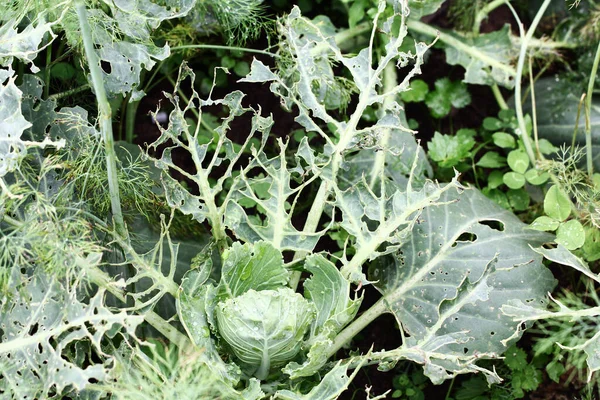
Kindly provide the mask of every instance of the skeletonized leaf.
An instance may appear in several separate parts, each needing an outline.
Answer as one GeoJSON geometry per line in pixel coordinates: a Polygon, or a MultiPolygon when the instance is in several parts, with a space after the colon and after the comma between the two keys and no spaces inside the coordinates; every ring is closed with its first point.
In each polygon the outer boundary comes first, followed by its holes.
{"type": "Polygon", "coordinates": [[[293,176],[300,179],[304,172],[303,168],[297,167],[288,169],[286,158],[286,145],[279,139],[280,155],[268,160],[264,155],[253,151],[253,155],[264,172],[265,176],[253,178],[249,178],[242,172],[240,178],[241,188],[234,192],[233,198],[236,202],[232,201],[228,203],[225,215],[225,222],[235,233],[241,239],[248,242],[255,242],[261,240],[267,241],[279,250],[312,251],[320,237],[321,233],[305,232],[297,230],[292,223],[293,206],[303,193],[304,185],[293,188],[291,186],[293,176]],[[264,215],[264,221],[257,219],[255,215],[249,215],[239,202],[243,200],[249,200],[257,206],[259,214],[264,215]],[[267,194],[258,193],[257,188],[268,187],[267,194]]]}
{"type": "Polygon", "coordinates": [[[6,67],[10,66],[15,57],[25,63],[31,64],[31,70],[34,74],[40,70],[33,63],[40,50],[40,46],[45,35],[50,35],[49,43],[55,38],[55,34],[51,31],[52,23],[46,23],[41,17],[37,22],[29,24],[23,29],[18,31],[19,22],[14,19],[6,22],[0,26],[0,65],[6,67]]]}
{"type": "Polygon", "coordinates": [[[374,136],[371,140],[375,145],[371,148],[362,149],[357,154],[346,159],[344,169],[338,176],[338,185],[344,190],[359,183],[363,177],[368,178],[372,181],[377,177],[373,175],[382,172],[376,170],[375,165],[378,152],[386,152],[384,175],[389,178],[400,187],[406,187],[409,178],[413,180],[413,186],[418,187],[423,185],[427,177],[433,173],[424,151],[415,138],[414,133],[402,127],[408,126],[403,112],[399,113],[388,110],[366,134],[374,136]],[[385,130],[388,130],[389,139],[385,146],[380,146],[378,142],[385,130]]]}
{"type": "Polygon", "coordinates": [[[102,64],[102,71],[107,92],[111,95],[126,94],[134,90],[134,98],[139,99],[144,93],[137,90],[140,85],[140,77],[143,69],[150,71],[157,61],[165,60],[170,54],[169,46],[157,47],[150,38],[152,31],[158,27],[163,20],[182,17],[190,11],[194,4],[195,0],[180,0],[170,1],[168,6],[148,0],[142,0],[128,1],[121,0],[107,3],[111,13],[105,12],[99,8],[93,8],[87,11],[92,31],[92,36],[99,60],[102,64]]]}
{"type": "Polygon", "coordinates": [[[533,249],[542,255],[550,261],[568,266],[584,274],[599,283],[600,283],[600,276],[597,274],[591,271],[590,267],[582,260],[567,249],[563,245],[559,244],[557,248],[553,249],[546,249],[542,247],[533,249]]]}
{"type": "MultiPolygon", "coordinates": [[[[167,144],[160,158],[153,159],[156,166],[164,172],[161,177],[169,206],[178,209],[201,223],[208,218],[215,229],[217,224],[222,224],[225,217],[227,203],[217,206],[217,198],[222,192],[226,180],[234,180],[231,184],[232,188],[237,188],[239,178],[231,179],[237,162],[243,155],[255,133],[261,133],[261,146],[264,146],[273,122],[271,118],[262,117],[255,111],[242,106],[243,93],[237,91],[231,92],[222,99],[200,99],[199,94],[194,90],[187,103],[182,105],[178,95],[164,94],[174,107],[169,117],[169,124],[166,128],[160,127],[161,135],[151,146],[156,149],[160,145],[167,144]],[[197,108],[201,117],[202,107],[219,106],[228,111],[228,115],[222,119],[220,125],[213,130],[218,139],[210,143],[200,144],[199,130],[192,131],[186,119],[197,108]],[[230,130],[230,123],[237,117],[248,112],[253,113],[251,132],[247,136],[246,143],[237,147],[227,136],[230,130]],[[184,170],[173,161],[172,152],[178,148],[182,148],[191,155],[197,169],[196,173],[191,173],[184,170]],[[200,189],[198,195],[193,194],[176,179],[171,176],[171,170],[177,171],[195,183],[200,189]],[[209,182],[209,178],[214,169],[222,165],[227,167],[218,171],[219,176],[215,183],[209,182]]],[[[175,90],[175,94],[188,77],[191,81],[191,87],[194,87],[195,73],[185,64],[181,67],[175,90]]]]}
{"type": "MultiPolygon", "coordinates": [[[[66,386],[72,386],[78,390],[84,389],[91,379],[104,380],[110,368],[110,355],[101,363],[93,363],[85,368],[70,362],[68,356],[69,348],[82,340],[88,340],[99,354],[104,354],[101,347],[101,340],[107,335],[114,335],[118,329],[123,328],[125,333],[135,336],[135,329],[143,320],[143,316],[128,315],[124,310],[116,314],[104,306],[104,290],[99,290],[97,294],[85,303],[80,302],[77,293],[73,290],[68,290],[49,277],[39,273],[31,277],[24,285],[21,291],[15,292],[11,298],[5,297],[0,300],[0,328],[2,333],[0,347],[0,363],[3,367],[0,376],[0,392],[13,394],[13,398],[48,398],[49,393],[54,390],[59,394],[66,386]]],[[[100,259],[100,254],[89,256],[86,262],[96,265],[100,259]]]]}
{"type": "Polygon", "coordinates": [[[38,108],[34,109],[33,103],[38,100],[41,89],[39,79],[29,75],[25,75],[21,87],[22,91],[13,83],[17,77],[13,77],[14,71],[0,69],[0,178],[17,168],[21,159],[25,156],[28,147],[40,147],[53,146],[60,148],[66,144],[64,138],[58,138],[54,141],[49,137],[45,135],[45,130],[56,117],[53,110],[54,102],[41,102],[38,108]],[[22,137],[29,128],[33,131],[29,138],[22,137]],[[25,115],[30,119],[26,120],[25,115]]]}
{"type": "MultiPolygon", "coordinates": [[[[558,311],[550,311],[543,309],[517,299],[511,300],[506,304],[502,306],[502,312],[519,323],[524,323],[529,321],[533,321],[549,319],[569,319],[572,321],[576,321],[582,318],[590,318],[593,320],[597,320],[600,313],[599,307],[587,307],[575,309],[568,307],[559,301],[551,297],[558,307],[558,311]]],[[[593,336],[582,343],[572,347],[557,343],[562,349],[570,351],[579,351],[583,350],[587,356],[586,363],[588,367],[588,382],[595,371],[600,370],[600,333],[596,332],[593,336]]]]}
{"type": "MultiPolygon", "coordinates": [[[[336,206],[342,211],[343,219],[340,224],[345,230],[355,238],[356,253],[350,261],[345,261],[341,271],[344,277],[353,282],[367,282],[362,270],[363,263],[394,251],[409,238],[413,226],[422,210],[437,203],[443,193],[457,187],[455,182],[442,186],[429,182],[420,189],[414,190],[409,183],[404,191],[397,189],[390,194],[386,193],[376,194],[363,182],[343,191],[336,190],[336,206]]],[[[389,182],[387,187],[394,191],[395,186],[389,182]]],[[[380,191],[385,190],[383,186],[380,191]]]]}
{"type": "Polygon", "coordinates": [[[21,136],[26,129],[32,125],[24,117],[21,112],[22,93],[15,84],[12,70],[0,70],[0,178],[17,168],[20,159],[25,156],[26,148],[25,143],[21,140],[21,136]]]}
{"type": "Polygon", "coordinates": [[[283,390],[276,392],[274,399],[293,400],[332,400],[336,399],[347,389],[349,385],[360,370],[360,364],[349,376],[347,373],[350,363],[350,362],[344,364],[340,361],[332,368],[310,392],[304,395],[288,390],[283,390]]]}

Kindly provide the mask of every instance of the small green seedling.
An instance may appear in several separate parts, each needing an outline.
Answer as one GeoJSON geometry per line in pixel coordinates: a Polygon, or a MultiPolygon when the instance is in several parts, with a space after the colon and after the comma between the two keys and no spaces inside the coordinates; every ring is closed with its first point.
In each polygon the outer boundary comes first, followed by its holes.
{"type": "Polygon", "coordinates": [[[530,226],[534,229],[544,231],[556,231],[556,242],[563,245],[570,250],[574,250],[583,246],[586,236],[585,231],[581,223],[577,219],[567,220],[571,214],[572,208],[572,203],[568,196],[557,186],[553,185],[546,194],[544,201],[544,211],[546,215],[538,217],[530,226]]]}

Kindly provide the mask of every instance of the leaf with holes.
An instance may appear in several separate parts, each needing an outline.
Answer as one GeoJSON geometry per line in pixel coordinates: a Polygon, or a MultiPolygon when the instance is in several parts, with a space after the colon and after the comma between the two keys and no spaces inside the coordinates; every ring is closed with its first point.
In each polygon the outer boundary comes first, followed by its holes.
{"type": "Polygon", "coordinates": [[[18,27],[21,21],[14,19],[4,22],[0,27],[0,65],[6,67],[10,66],[15,58],[25,63],[31,64],[31,71],[35,73],[39,72],[39,68],[33,63],[38,54],[45,46],[41,46],[43,38],[47,35],[50,37],[49,44],[56,37],[52,30],[52,23],[46,23],[41,17],[35,24],[35,22],[28,25],[23,29],[18,32],[18,27]]]}
{"type": "MultiPolygon", "coordinates": [[[[510,300],[518,299],[541,307],[546,303],[545,294],[556,285],[551,273],[542,263],[542,257],[530,248],[552,239],[552,235],[531,230],[514,215],[498,206],[474,189],[468,189],[458,196],[452,191],[445,192],[438,201],[446,204],[430,206],[423,211],[410,239],[400,247],[396,253],[380,260],[371,267],[369,278],[377,282],[376,287],[381,291],[386,310],[393,314],[408,337],[403,347],[408,352],[414,349],[415,354],[422,352],[428,365],[425,372],[435,383],[459,373],[481,371],[492,381],[497,379],[495,372],[479,368],[474,362],[464,362],[468,359],[500,357],[520,326],[501,312],[500,308],[510,300]]],[[[419,358],[410,354],[406,357],[419,362],[419,358]]]]}
{"type": "Polygon", "coordinates": [[[470,48],[471,52],[466,52],[461,50],[462,46],[458,47],[449,46],[445,48],[447,62],[452,65],[461,65],[466,69],[463,82],[472,84],[489,85],[496,83],[511,89],[514,85],[514,74],[511,64],[516,58],[516,51],[511,41],[510,30],[510,26],[506,25],[501,29],[492,33],[482,34],[473,38],[463,38],[457,34],[453,34],[454,38],[470,48]]]}
{"type": "MultiPolygon", "coordinates": [[[[0,376],[0,392],[13,393],[13,398],[49,398],[49,394],[55,392],[59,393],[69,385],[80,391],[92,380],[104,380],[111,368],[111,356],[105,354],[101,345],[102,339],[108,336],[112,337],[121,329],[123,334],[135,337],[135,329],[143,320],[143,316],[130,315],[125,311],[114,313],[104,306],[104,290],[99,290],[97,294],[85,303],[80,302],[78,293],[65,287],[48,276],[38,273],[29,279],[20,292],[15,292],[12,298],[5,297],[0,300],[0,329],[2,333],[0,347],[0,363],[3,367],[0,376]],[[68,355],[75,344],[84,339],[90,342],[101,361],[91,362],[84,368],[70,361],[68,355]]],[[[100,254],[93,254],[83,261],[96,266],[100,260],[100,254]]]]}
{"type": "Polygon", "coordinates": [[[157,2],[146,0],[125,1],[119,0],[107,4],[111,12],[106,12],[99,8],[93,8],[87,11],[92,28],[92,35],[97,54],[99,58],[104,76],[105,88],[110,95],[125,94],[133,91],[133,98],[139,100],[143,94],[140,89],[140,77],[143,69],[150,71],[157,61],[162,61],[170,55],[170,50],[168,45],[161,47],[156,46],[151,39],[151,32],[159,26],[161,22],[170,19],[182,17],[190,11],[194,4],[195,0],[180,0],[170,1],[168,7],[157,2]]]}
{"type": "Polygon", "coordinates": [[[409,238],[413,227],[423,210],[438,203],[440,197],[444,192],[456,189],[459,184],[455,181],[443,186],[429,182],[419,189],[412,189],[410,181],[405,190],[398,189],[392,184],[382,185],[380,194],[374,193],[365,182],[356,185],[343,192],[336,190],[336,206],[341,210],[343,218],[340,224],[349,234],[355,237],[356,254],[349,260],[344,260],[341,271],[343,276],[353,282],[368,282],[362,271],[363,263],[398,250],[409,238]],[[386,186],[392,192],[386,194],[386,186]]]}

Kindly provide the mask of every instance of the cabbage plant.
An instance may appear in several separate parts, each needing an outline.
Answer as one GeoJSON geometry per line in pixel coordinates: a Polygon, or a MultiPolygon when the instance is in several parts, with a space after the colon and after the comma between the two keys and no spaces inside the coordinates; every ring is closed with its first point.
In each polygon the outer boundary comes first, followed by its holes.
{"type": "Polygon", "coordinates": [[[378,1],[367,47],[348,55],[339,48],[340,35],[328,18],[305,19],[296,6],[278,22],[279,43],[274,66],[255,58],[243,84],[268,86],[284,108],[294,112],[304,134],[297,142],[287,139],[270,140],[276,125],[268,110],[248,106],[241,90],[202,98],[194,89],[195,72],[184,64],[167,99],[168,123],[160,126],[161,136],[139,157],[113,140],[110,100],[128,93],[134,102],[143,96],[139,75],[170,55],[168,45],[158,46],[148,38],[161,21],[185,16],[195,7],[195,1],[64,1],[45,11],[43,1],[25,3],[30,8],[5,9],[0,30],[0,216],[1,242],[0,393],[15,398],[140,398],[144,396],[258,399],[335,399],[345,390],[361,366],[375,364],[387,371],[402,359],[417,362],[435,385],[464,373],[482,373],[490,384],[501,380],[496,372],[481,365],[480,360],[498,358],[521,334],[524,326],[507,304],[542,310],[555,281],[536,249],[552,239],[551,235],[531,229],[477,191],[457,182],[433,182],[423,151],[406,122],[398,96],[419,72],[430,44],[405,40],[412,20],[438,8],[440,1],[431,1],[412,16],[408,1],[378,1]],[[60,30],[80,56],[99,107],[96,120],[80,107],[57,108],[56,98],[42,96],[43,80],[27,73],[17,82],[14,60],[37,72],[36,55],[49,48],[60,30]],[[394,349],[379,349],[338,359],[341,349],[352,347],[352,339],[384,313],[394,315],[401,345],[394,349]],[[170,233],[183,214],[209,230],[192,241],[176,240],[170,233]],[[202,112],[209,107],[224,112],[208,144],[204,139],[202,112]],[[362,289],[371,284],[381,293],[374,305],[361,309],[362,289]],[[184,170],[174,159],[175,152],[190,155],[195,171],[184,170]],[[341,238],[339,249],[328,248],[334,238],[341,238]],[[90,195],[89,186],[106,188],[90,195]],[[339,99],[354,99],[349,106],[339,99]],[[97,206],[103,197],[108,207],[97,206]]]}

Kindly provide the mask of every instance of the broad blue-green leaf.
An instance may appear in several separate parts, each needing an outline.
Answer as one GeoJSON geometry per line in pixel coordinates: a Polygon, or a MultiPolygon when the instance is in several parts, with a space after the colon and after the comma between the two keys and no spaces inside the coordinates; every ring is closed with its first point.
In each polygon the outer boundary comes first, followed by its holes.
{"type": "Polygon", "coordinates": [[[223,262],[220,283],[218,287],[218,297],[220,301],[226,298],[234,298],[252,289],[257,291],[266,290],[275,290],[286,285],[289,278],[289,273],[283,265],[283,258],[280,251],[267,242],[248,243],[243,245],[236,241],[222,256],[223,262]]]}
{"type": "Polygon", "coordinates": [[[424,209],[412,231],[412,236],[392,255],[380,260],[371,267],[369,278],[379,282],[375,285],[382,292],[385,308],[395,316],[399,324],[409,337],[399,351],[413,352],[405,357],[426,364],[425,373],[436,383],[460,373],[481,371],[492,381],[497,379],[495,373],[476,366],[474,362],[478,357],[497,358],[507,349],[506,341],[517,333],[519,325],[500,311],[501,306],[511,300],[518,299],[544,305],[546,293],[553,288],[555,282],[550,272],[542,263],[541,257],[530,248],[552,239],[552,235],[531,230],[514,215],[498,206],[474,189],[469,189],[459,195],[451,191],[444,193],[438,201],[446,204],[430,206],[424,209]]]}
{"type": "Polygon", "coordinates": [[[449,45],[445,48],[447,62],[452,65],[461,65],[466,69],[463,82],[467,83],[485,85],[490,85],[494,83],[510,88],[514,87],[514,75],[507,71],[512,70],[511,64],[514,60],[517,54],[510,37],[510,29],[507,24],[501,29],[494,32],[480,35],[476,37],[467,39],[455,34],[447,33],[455,37],[453,38],[462,43],[469,48],[477,50],[476,54],[466,52],[457,47],[449,45]],[[490,67],[490,61],[494,62],[498,62],[507,66],[507,68],[502,68],[495,65],[490,67]]]}
{"type": "Polygon", "coordinates": [[[425,16],[432,14],[438,10],[444,1],[445,0],[409,0],[408,5],[410,12],[410,17],[417,20],[425,16]]]}
{"type": "Polygon", "coordinates": [[[298,294],[288,288],[280,288],[276,290],[247,291],[239,296],[218,303],[216,310],[216,317],[220,334],[248,372],[260,379],[265,379],[273,368],[281,366],[294,357],[301,349],[305,334],[313,320],[315,312],[314,306],[298,294]]]}
{"type": "MultiPolygon", "coordinates": [[[[570,146],[572,142],[575,126],[578,130],[576,145],[584,148],[586,144],[585,133],[585,120],[583,107],[580,111],[580,117],[577,121],[577,117],[581,96],[586,91],[587,79],[579,84],[561,76],[544,78],[535,82],[536,113],[538,130],[540,137],[545,138],[557,146],[565,145],[570,146]]],[[[594,168],[600,170],[600,100],[594,95],[590,112],[590,122],[592,138],[592,149],[594,168]]],[[[531,101],[526,101],[523,105],[524,113],[531,113],[531,101]]]]}
{"type": "Polygon", "coordinates": [[[394,192],[376,194],[363,182],[345,191],[336,190],[336,206],[341,210],[343,218],[340,224],[347,232],[355,238],[356,253],[351,260],[344,260],[344,264],[341,270],[343,276],[353,282],[367,282],[362,269],[363,263],[389,253],[395,251],[408,240],[413,226],[423,210],[432,205],[436,204],[442,193],[456,188],[456,182],[441,186],[430,182],[420,189],[413,189],[409,183],[404,190],[395,189],[394,185],[388,182],[388,187],[394,192]]]}
{"type": "MultiPolygon", "coordinates": [[[[94,379],[101,381],[106,378],[111,366],[111,357],[103,352],[102,340],[107,336],[111,336],[119,329],[123,329],[123,333],[134,336],[136,328],[143,320],[143,316],[131,315],[125,311],[113,312],[104,305],[104,290],[100,289],[95,295],[84,303],[80,302],[80,295],[73,289],[68,289],[50,277],[37,272],[33,277],[22,279],[28,279],[20,290],[0,299],[0,364],[3,368],[0,384],[0,391],[11,398],[49,398],[49,394],[55,392],[59,393],[65,388],[71,386],[77,390],[83,390],[94,379]],[[103,363],[88,359],[88,366],[84,368],[69,361],[66,355],[69,348],[82,340],[88,340],[96,352],[103,355],[103,363]]],[[[100,260],[101,254],[90,254],[87,259],[80,261],[96,267],[100,260]]]]}

